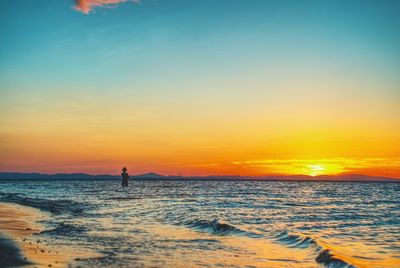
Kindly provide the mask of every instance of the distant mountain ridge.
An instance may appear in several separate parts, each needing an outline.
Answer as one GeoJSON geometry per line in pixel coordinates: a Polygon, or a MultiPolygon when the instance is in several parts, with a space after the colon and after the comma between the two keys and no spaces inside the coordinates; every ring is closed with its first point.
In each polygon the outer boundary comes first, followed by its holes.
{"type": "MultiPolygon", "coordinates": [[[[243,176],[235,175],[225,176],[221,175],[209,176],[176,176],[170,175],[166,176],[153,172],[131,176],[132,179],[147,180],[232,180],[230,181],[239,180],[248,180],[271,181],[337,181],[370,182],[400,182],[400,178],[393,178],[370,176],[359,174],[331,175],[322,175],[313,177],[305,175],[276,175],[254,176],[243,176]]],[[[8,172],[0,172],[0,180],[29,180],[33,179],[44,180],[48,179],[59,180],[97,180],[120,179],[120,175],[94,175],[83,173],[58,173],[54,174],[32,173],[8,172]]]]}

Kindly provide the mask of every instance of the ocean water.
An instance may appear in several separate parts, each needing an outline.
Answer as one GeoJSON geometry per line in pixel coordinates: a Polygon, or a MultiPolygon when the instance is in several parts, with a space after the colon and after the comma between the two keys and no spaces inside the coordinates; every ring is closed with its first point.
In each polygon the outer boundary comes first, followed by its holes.
{"type": "Polygon", "coordinates": [[[76,181],[23,180],[19,181],[0,181],[0,201],[16,203],[40,209],[49,213],[51,217],[44,222],[46,230],[35,235],[35,239],[42,239],[54,245],[62,245],[78,249],[82,248],[95,252],[97,256],[75,260],[82,267],[250,267],[400,267],[400,183],[308,182],[244,181],[131,181],[129,189],[122,189],[118,180],[76,181]]]}

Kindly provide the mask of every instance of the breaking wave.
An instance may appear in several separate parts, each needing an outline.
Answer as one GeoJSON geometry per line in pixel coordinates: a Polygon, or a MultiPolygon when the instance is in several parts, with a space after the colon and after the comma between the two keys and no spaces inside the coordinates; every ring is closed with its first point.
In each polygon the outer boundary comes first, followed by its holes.
{"type": "Polygon", "coordinates": [[[177,225],[183,225],[198,230],[210,232],[210,233],[218,235],[239,234],[243,234],[246,232],[234,226],[224,223],[219,222],[217,219],[215,219],[211,221],[205,220],[189,220],[181,222],[177,225]]]}
{"type": "Polygon", "coordinates": [[[325,266],[329,268],[356,268],[353,265],[345,261],[334,255],[334,253],[330,250],[325,248],[319,244],[316,240],[309,236],[305,236],[297,234],[291,234],[286,231],[284,231],[275,236],[275,238],[278,242],[283,243],[289,246],[289,247],[293,247],[302,249],[307,248],[314,248],[317,255],[315,259],[316,262],[325,266]]]}
{"type": "Polygon", "coordinates": [[[0,201],[5,202],[9,202],[32,207],[45,211],[58,215],[61,214],[65,214],[80,215],[85,213],[83,212],[87,209],[88,205],[70,200],[55,200],[38,198],[34,198],[22,196],[14,193],[0,193],[0,201]]]}
{"type": "Polygon", "coordinates": [[[315,247],[319,248],[320,247],[314,239],[308,236],[304,236],[292,234],[290,234],[286,231],[284,231],[275,236],[275,237],[279,242],[284,243],[289,246],[291,247],[306,248],[315,247]]]}
{"type": "MultiPolygon", "coordinates": [[[[287,245],[288,247],[302,249],[314,249],[316,262],[328,268],[356,268],[353,265],[341,259],[330,250],[319,244],[318,241],[311,237],[299,234],[292,234],[285,230],[273,236],[274,240],[280,243],[287,245]]],[[[226,235],[244,235],[253,238],[269,238],[266,234],[255,233],[246,231],[227,223],[220,223],[217,219],[211,220],[205,220],[197,219],[195,220],[188,220],[179,222],[178,225],[188,227],[197,230],[211,233],[215,235],[225,236],[226,235]]]]}
{"type": "Polygon", "coordinates": [[[326,267],[333,268],[354,268],[356,267],[339,258],[334,256],[331,252],[330,250],[326,249],[322,251],[321,251],[317,257],[316,258],[316,262],[317,262],[326,266],[326,267]]]}

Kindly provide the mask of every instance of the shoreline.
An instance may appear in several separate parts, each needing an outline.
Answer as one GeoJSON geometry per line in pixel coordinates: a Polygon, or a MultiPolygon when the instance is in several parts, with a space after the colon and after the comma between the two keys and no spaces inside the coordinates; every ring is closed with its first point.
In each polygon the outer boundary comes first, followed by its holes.
{"type": "Polygon", "coordinates": [[[53,246],[40,239],[34,237],[35,234],[45,230],[45,226],[39,222],[50,218],[50,215],[37,209],[16,204],[10,203],[0,202],[0,262],[6,267],[65,267],[74,260],[74,254],[67,249],[53,246]]]}

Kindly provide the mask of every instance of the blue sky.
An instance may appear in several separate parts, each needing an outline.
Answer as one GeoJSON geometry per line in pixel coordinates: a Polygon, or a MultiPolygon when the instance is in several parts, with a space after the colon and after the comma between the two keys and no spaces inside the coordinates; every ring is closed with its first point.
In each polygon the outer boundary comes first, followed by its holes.
{"type": "MultiPolygon", "coordinates": [[[[22,154],[30,156],[43,140],[80,145],[91,158],[94,136],[99,147],[104,146],[113,152],[121,149],[110,141],[115,135],[138,151],[139,155],[127,155],[112,161],[135,161],[147,157],[139,153],[148,150],[158,160],[170,157],[154,149],[153,145],[170,148],[174,159],[191,158],[195,163],[195,154],[209,157],[214,153],[209,147],[222,152],[212,163],[219,165],[223,161],[251,160],[292,157],[351,157],[369,156],[394,157],[397,144],[400,72],[400,1],[269,1],[263,0],[235,1],[143,0],[139,3],[127,2],[105,7],[94,7],[88,15],[74,9],[75,1],[27,0],[0,1],[1,44],[0,57],[0,119],[7,160],[22,154]],[[379,140],[387,140],[386,144],[376,151],[365,151],[361,144],[349,149],[343,149],[362,133],[369,133],[363,142],[375,148],[379,140]],[[330,144],[326,150],[316,149],[321,141],[321,132],[328,131],[339,137],[327,136],[323,144],[330,144]],[[103,128],[111,126],[127,126],[126,137],[103,128]],[[377,134],[370,129],[380,129],[377,134]],[[231,153],[230,159],[222,157],[231,153]]],[[[50,148],[41,158],[66,154],[65,148],[55,151],[50,148]]],[[[21,165],[10,160],[3,166],[23,169],[21,165]]],[[[69,166],[60,159],[61,167],[69,166]]],[[[143,170],[152,166],[143,164],[143,170]]]]}
{"type": "Polygon", "coordinates": [[[222,74],[241,71],[239,65],[251,64],[268,65],[267,61],[288,61],[288,65],[298,62],[303,66],[305,59],[310,58],[311,64],[334,64],[346,61],[350,64],[383,64],[398,71],[399,24],[398,13],[400,6],[398,1],[177,1],[144,1],[140,4],[124,3],[112,8],[98,7],[89,16],[73,10],[73,1],[2,1],[1,6],[2,39],[1,70],[11,77],[15,75],[28,75],[29,79],[50,82],[48,77],[74,84],[72,80],[89,85],[96,84],[99,75],[107,77],[108,82],[129,78],[145,79],[150,73],[170,69],[194,74],[205,71],[208,76],[215,69],[225,68],[222,74]],[[188,69],[187,61],[193,64],[188,69]]]}

